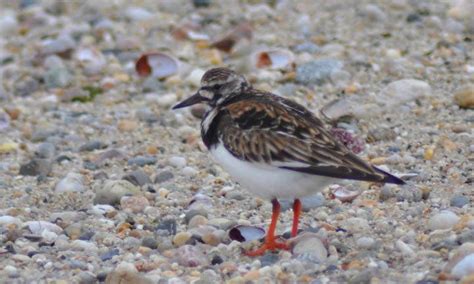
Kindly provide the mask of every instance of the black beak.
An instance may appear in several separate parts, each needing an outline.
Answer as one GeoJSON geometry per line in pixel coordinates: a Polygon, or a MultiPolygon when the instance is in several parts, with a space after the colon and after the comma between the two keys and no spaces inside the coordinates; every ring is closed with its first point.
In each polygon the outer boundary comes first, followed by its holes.
{"type": "Polygon", "coordinates": [[[186,107],[199,103],[207,99],[203,97],[197,91],[197,93],[175,105],[172,109],[177,109],[186,107]]]}

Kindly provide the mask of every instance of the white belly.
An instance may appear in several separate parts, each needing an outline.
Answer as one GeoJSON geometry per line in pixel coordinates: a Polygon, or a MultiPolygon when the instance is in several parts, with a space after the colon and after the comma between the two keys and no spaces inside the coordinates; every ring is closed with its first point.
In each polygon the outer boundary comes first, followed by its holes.
{"type": "Polygon", "coordinates": [[[254,194],[263,198],[269,199],[278,198],[300,198],[317,192],[322,190],[327,186],[334,182],[333,178],[296,172],[266,165],[246,162],[238,159],[228,152],[222,144],[218,144],[218,146],[210,150],[213,157],[222,167],[226,171],[238,182],[245,188],[254,194]]]}

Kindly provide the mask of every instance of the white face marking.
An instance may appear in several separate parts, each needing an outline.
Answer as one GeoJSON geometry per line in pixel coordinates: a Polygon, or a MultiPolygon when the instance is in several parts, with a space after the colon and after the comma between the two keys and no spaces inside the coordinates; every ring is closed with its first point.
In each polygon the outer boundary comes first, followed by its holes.
{"type": "Polygon", "coordinates": [[[199,91],[199,95],[210,100],[213,98],[214,94],[212,92],[202,89],[199,91]]]}
{"type": "Polygon", "coordinates": [[[214,119],[218,112],[219,111],[215,108],[210,111],[202,122],[201,125],[204,131],[204,133],[207,132],[210,126],[210,125],[214,119]]]}

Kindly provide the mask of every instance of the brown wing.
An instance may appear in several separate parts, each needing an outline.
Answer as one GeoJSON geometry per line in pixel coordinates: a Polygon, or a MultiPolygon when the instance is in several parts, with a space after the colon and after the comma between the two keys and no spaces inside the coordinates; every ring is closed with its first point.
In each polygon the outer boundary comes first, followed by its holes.
{"type": "Polygon", "coordinates": [[[401,180],[370,165],[351,152],[334,138],[324,127],[321,121],[301,105],[278,96],[267,94],[260,95],[231,103],[222,109],[227,113],[221,120],[219,138],[227,149],[237,157],[250,162],[261,163],[266,163],[276,167],[311,174],[340,178],[384,182],[401,183],[401,180]]]}

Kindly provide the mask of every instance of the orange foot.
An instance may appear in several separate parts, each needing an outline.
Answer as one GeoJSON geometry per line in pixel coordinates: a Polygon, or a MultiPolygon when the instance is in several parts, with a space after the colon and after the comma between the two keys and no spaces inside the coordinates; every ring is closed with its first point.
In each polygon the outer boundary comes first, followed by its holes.
{"type": "Polygon", "coordinates": [[[259,248],[258,249],[246,252],[244,253],[248,256],[252,256],[251,257],[263,255],[266,251],[270,250],[272,251],[280,249],[283,250],[289,250],[289,246],[285,243],[273,241],[274,242],[266,242],[259,248]]]}

